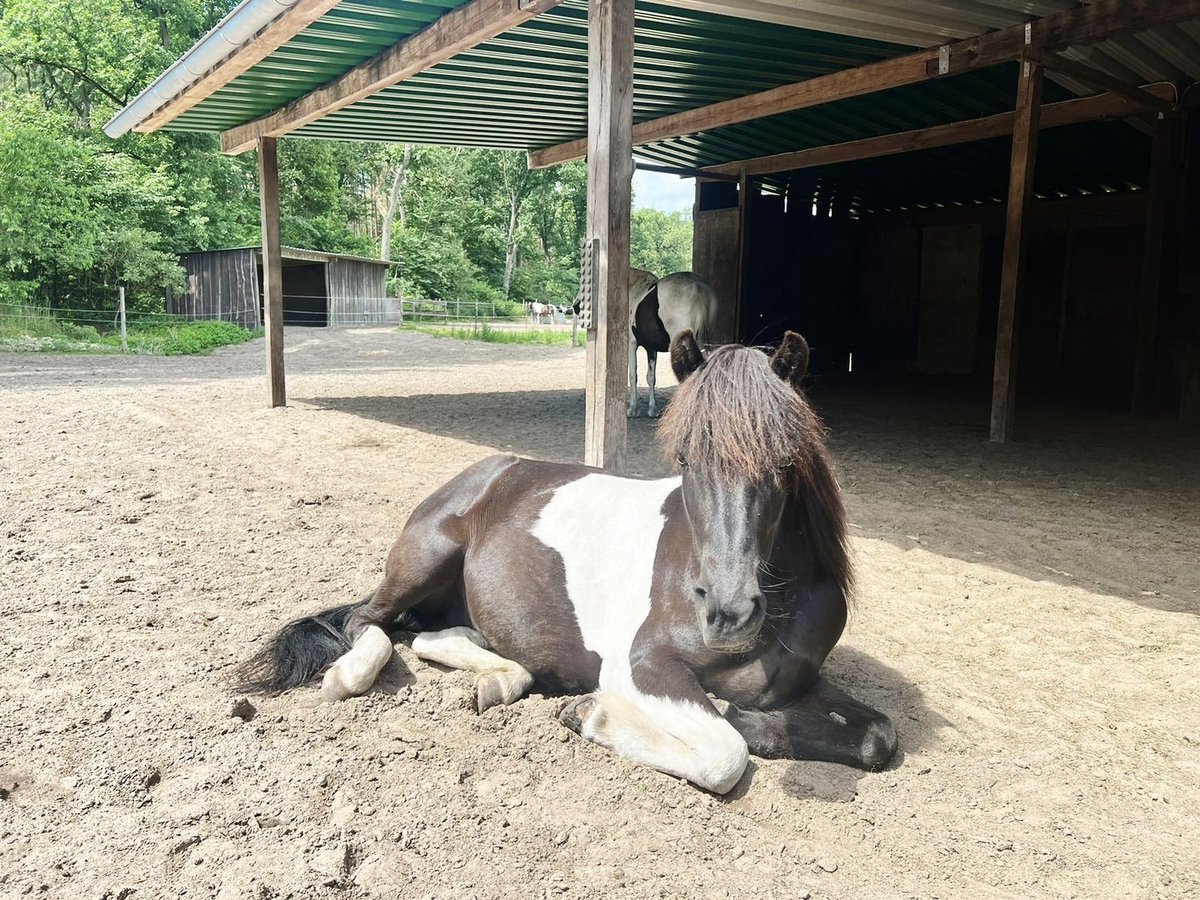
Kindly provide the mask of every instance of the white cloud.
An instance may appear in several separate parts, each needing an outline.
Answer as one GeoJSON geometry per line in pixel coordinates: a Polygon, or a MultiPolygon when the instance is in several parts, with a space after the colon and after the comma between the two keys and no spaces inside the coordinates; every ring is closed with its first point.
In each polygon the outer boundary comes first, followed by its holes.
{"type": "Polygon", "coordinates": [[[634,208],[654,208],[667,213],[692,208],[694,200],[694,178],[683,179],[678,176],[652,172],[636,171],[633,177],[634,208]]]}

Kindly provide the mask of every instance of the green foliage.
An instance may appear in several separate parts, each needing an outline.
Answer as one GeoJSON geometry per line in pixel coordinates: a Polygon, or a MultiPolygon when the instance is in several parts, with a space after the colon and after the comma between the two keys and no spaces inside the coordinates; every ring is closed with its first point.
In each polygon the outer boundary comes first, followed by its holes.
{"type": "MultiPolygon", "coordinates": [[[[154,327],[137,329],[128,334],[128,345],[131,352],[158,355],[205,355],[220,347],[246,342],[261,335],[261,330],[252,331],[241,328],[231,323],[219,321],[196,321],[184,323],[160,325],[154,327]]],[[[110,344],[115,339],[119,346],[119,337],[110,335],[104,339],[110,344]]]]}
{"type": "MultiPolygon", "coordinates": [[[[0,304],[0,350],[34,352],[111,353],[120,351],[120,336],[110,322],[94,318],[90,324],[61,320],[46,310],[26,305],[0,304]]],[[[215,321],[187,322],[158,314],[131,317],[127,331],[128,352],[151,355],[187,355],[208,354],[218,347],[245,342],[260,335],[262,330],[250,331],[227,322],[215,321]]]]}
{"type": "Polygon", "coordinates": [[[478,328],[458,326],[440,327],[424,325],[402,325],[402,330],[413,331],[434,336],[462,340],[476,340],[490,343],[555,346],[570,346],[572,334],[568,331],[549,329],[522,329],[498,328],[483,322],[478,328]]]}
{"type": "Polygon", "coordinates": [[[644,208],[633,210],[631,228],[631,263],[633,267],[649,271],[660,277],[676,272],[691,271],[693,226],[690,212],[682,211],[667,213],[654,209],[644,208]]]}
{"type": "MultiPolygon", "coordinates": [[[[118,286],[125,286],[130,311],[163,312],[166,292],[183,288],[179,253],[260,243],[256,163],[253,153],[231,158],[220,154],[215,136],[165,133],[129,134],[113,142],[99,127],[211,27],[237,0],[0,0],[0,301],[61,310],[113,310],[118,286]]],[[[280,142],[281,230],[288,245],[367,256],[381,254],[382,230],[389,222],[390,254],[399,263],[395,285],[408,299],[454,304],[456,309],[521,316],[523,302],[571,303],[577,290],[579,245],[586,226],[586,165],[577,162],[531,173],[521,152],[422,147],[290,139],[280,142]]],[[[686,217],[639,209],[634,216],[634,264],[661,274],[690,267],[690,223],[686,217]]]]}

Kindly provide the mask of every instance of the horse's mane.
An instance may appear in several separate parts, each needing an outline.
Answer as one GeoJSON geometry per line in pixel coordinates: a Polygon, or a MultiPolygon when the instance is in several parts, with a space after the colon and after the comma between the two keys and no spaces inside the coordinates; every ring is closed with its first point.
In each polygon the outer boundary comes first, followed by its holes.
{"type": "Polygon", "coordinates": [[[848,551],[844,508],[825,442],[827,428],[800,393],[772,370],[766,354],[754,348],[728,344],[709,353],[704,364],[678,387],[660,422],[658,436],[669,459],[685,459],[687,464],[728,482],[744,478],[756,483],[771,480],[788,489],[803,507],[803,519],[819,567],[839,584],[849,601],[853,578],[848,551]]]}

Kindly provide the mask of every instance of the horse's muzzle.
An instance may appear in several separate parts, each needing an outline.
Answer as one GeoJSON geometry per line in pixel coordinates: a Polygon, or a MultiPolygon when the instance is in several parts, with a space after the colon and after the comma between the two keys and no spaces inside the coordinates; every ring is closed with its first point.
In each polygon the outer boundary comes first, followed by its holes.
{"type": "Polygon", "coordinates": [[[765,620],[765,606],[763,597],[757,595],[733,604],[721,604],[712,600],[710,595],[698,588],[696,592],[698,600],[697,608],[702,639],[707,648],[719,651],[733,653],[743,652],[753,646],[765,620]]]}

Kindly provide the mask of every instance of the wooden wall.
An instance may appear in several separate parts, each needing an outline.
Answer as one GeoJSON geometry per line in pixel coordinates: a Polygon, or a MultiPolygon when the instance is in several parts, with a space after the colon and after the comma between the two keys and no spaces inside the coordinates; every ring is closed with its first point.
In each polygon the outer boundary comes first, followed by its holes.
{"type": "MultiPolygon", "coordinates": [[[[721,338],[758,343],[777,341],[786,327],[799,330],[811,340],[814,369],[847,372],[851,352],[854,371],[904,371],[975,378],[982,386],[992,378],[1003,236],[1002,205],[923,210],[850,219],[799,203],[785,207],[781,198],[749,193],[740,255],[735,208],[696,211],[695,270],[740,298],[736,323],[725,321],[721,338]]],[[[1126,412],[1130,408],[1146,213],[1146,192],[1034,202],[1026,284],[1020,312],[1018,383],[1022,394],[1054,394],[1084,405],[1126,412]]],[[[1185,250],[1200,238],[1200,162],[1194,162],[1187,177],[1185,211],[1171,291],[1164,303],[1158,351],[1164,372],[1160,407],[1170,414],[1182,405],[1195,411],[1200,395],[1200,256],[1185,250]]],[[[1200,148],[1199,127],[1192,134],[1192,147],[1200,148]]]]}
{"type": "MultiPolygon", "coordinates": [[[[285,324],[310,325],[392,324],[400,322],[400,305],[398,299],[386,297],[386,266],[366,261],[332,258],[327,262],[287,258],[285,251],[283,275],[285,324]]],[[[221,319],[248,328],[262,327],[261,268],[260,252],[256,247],[185,254],[180,257],[185,273],[186,291],[181,295],[168,294],[167,312],[193,319],[221,319]]]]}
{"type": "Polygon", "coordinates": [[[400,322],[400,305],[398,299],[386,297],[386,267],[378,264],[334,258],[326,266],[326,281],[329,300],[329,325],[374,324],[394,324],[400,322]]]}
{"type": "Polygon", "coordinates": [[[742,218],[736,186],[726,182],[702,183],[697,183],[697,198],[693,213],[694,230],[692,270],[703,278],[713,287],[719,301],[716,320],[707,338],[710,343],[719,344],[738,340],[740,257],[741,250],[740,233],[742,218]]]}
{"type": "Polygon", "coordinates": [[[262,324],[259,294],[257,251],[253,248],[183,254],[180,261],[185,271],[185,292],[180,295],[170,292],[167,298],[167,312],[192,319],[219,320],[228,321],[249,329],[259,328],[262,324]]]}

